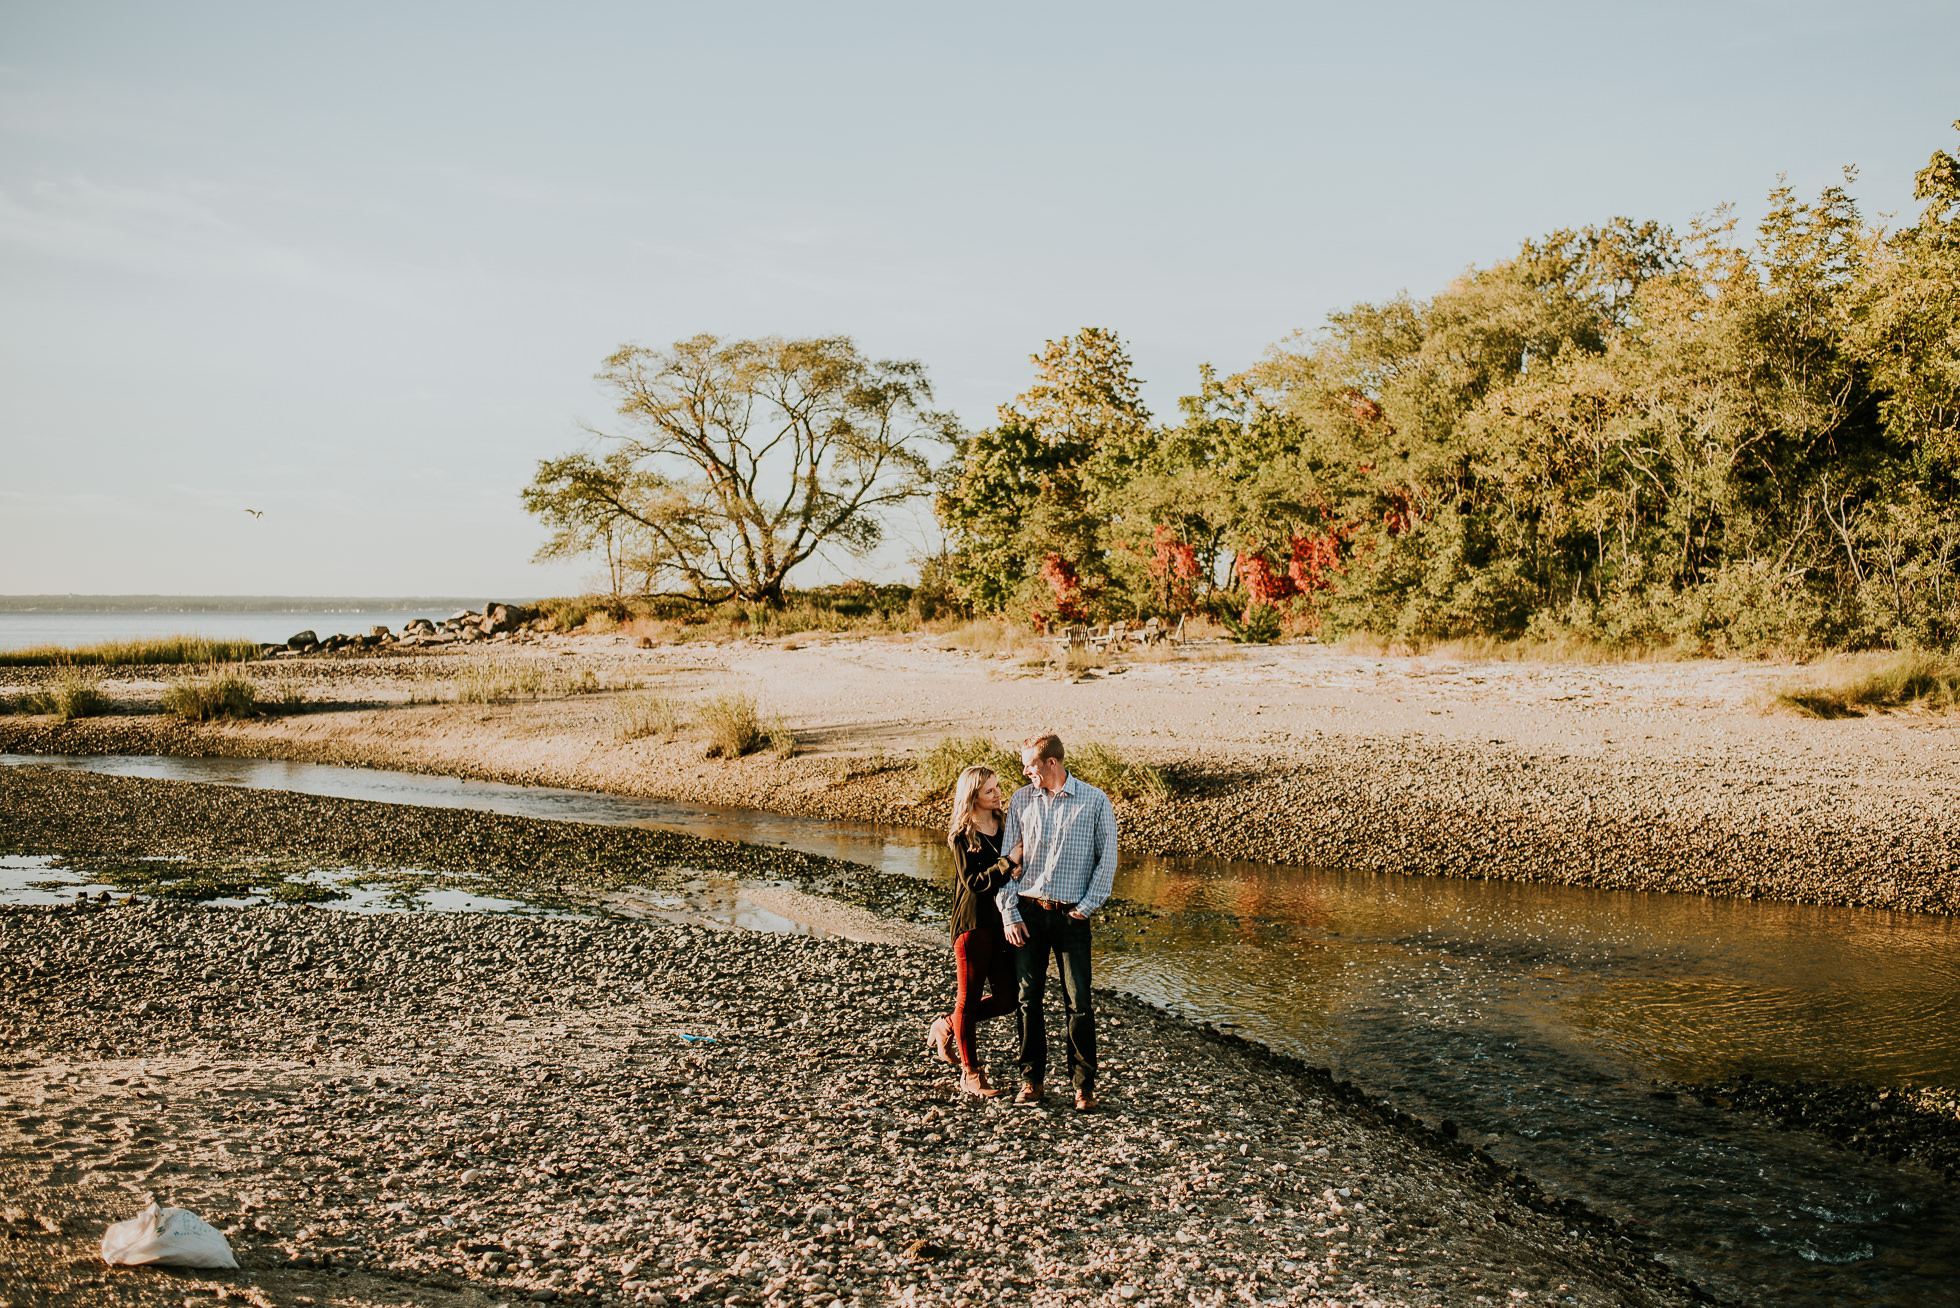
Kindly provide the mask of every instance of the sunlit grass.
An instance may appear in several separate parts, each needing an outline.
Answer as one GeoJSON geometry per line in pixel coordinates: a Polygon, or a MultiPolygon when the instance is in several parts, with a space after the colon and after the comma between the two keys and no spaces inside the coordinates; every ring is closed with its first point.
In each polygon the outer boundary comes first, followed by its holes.
{"type": "Polygon", "coordinates": [[[1168,780],[1160,770],[1151,765],[1128,759],[1112,746],[1096,742],[1069,748],[1065,764],[1071,773],[1115,798],[1161,800],[1169,798],[1171,790],[1168,780]]]}
{"type": "Polygon", "coordinates": [[[0,666],[129,666],[225,663],[242,662],[259,658],[263,647],[257,642],[240,639],[215,638],[187,635],[112,641],[80,646],[43,646],[0,652],[0,666]]]}
{"type": "Polygon", "coordinates": [[[79,673],[64,674],[48,687],[24,693],[15,706],[22,712],[32,714],[52,714],[65,721],[107,713],[110,701],[101,689],[98,679],[79,673]]]}
{"type": "Polygon", "coordinates": [[[1947,655],[1907,652],[1878,655],[1846,655],[1827,659],[1809,669],[1804,679],[1774,691],[1772,705],[1816,718],[1846,718],[1886,709],[1950,712],[1960,707],[1960,659],[1947,655]]]}
{"type": "Polygon", "coordinates": [[[648,692],[635,692],[620,698],[613,707],[615,739],[623,741],[652,737],[664,741],[672,739],[685,724],[682,704],[672,696],[648,692]]]}
{"type": "Polygon", "coordinates": [[[251,680],[233,673],[215,673],[208,676],[183,679],[169,685],[162,695],[162,708],[185,722],[204,722],[225,719],[242,719],[254,716],[258,713],[258,686],[251,680]]]}
{"type": "Polygon", "coordinates": [[[1003,794],[1011,793],[1021,781],[1021,765],[1019,755],[984,737],[949,738],[943,740],[916,760],[914,770],[918,790],[915,802],[949,798],[960,773],[968,766],[978,765],[990,768],[1000,777],[1003,794]]]}

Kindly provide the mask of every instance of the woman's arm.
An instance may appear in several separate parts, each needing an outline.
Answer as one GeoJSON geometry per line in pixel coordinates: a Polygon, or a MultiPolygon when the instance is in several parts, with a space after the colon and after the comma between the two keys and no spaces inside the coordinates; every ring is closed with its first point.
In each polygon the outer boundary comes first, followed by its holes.
{"type": "Polygon", "coordinates": [[[971,851],[965,848],[963,842],[955,841],[952,847],[958,878],[967,889],[976,895],[991,895],[1016,875],[1001,866],[1006,860],[983,859],[986,851],[971,851]]]}

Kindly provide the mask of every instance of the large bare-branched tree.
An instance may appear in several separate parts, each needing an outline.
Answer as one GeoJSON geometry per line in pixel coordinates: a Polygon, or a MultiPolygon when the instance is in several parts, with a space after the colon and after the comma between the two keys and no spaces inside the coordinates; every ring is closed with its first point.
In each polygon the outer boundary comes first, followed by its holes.
{"type": "Polygon", "coordinates": [[[723,340],[704,334],[662,350],[627,345],[606,360],[598,379],[616,396],[624,430],[594,433],[610,450],[601,458],[585,452],[542,462],[522,502],[555,530],[540,557],[586,552],[602,541],[625,552],[650,588],[667,580],[703,603],[733,598],[781,606],[789,572],[824,548],[862,557],[882,540],[885,512],[931,490],[932,468],[924,450],[954,432],[952,416],[930,411],[931,390],[920,362],[867,360],[849,338],[723,340]]]}

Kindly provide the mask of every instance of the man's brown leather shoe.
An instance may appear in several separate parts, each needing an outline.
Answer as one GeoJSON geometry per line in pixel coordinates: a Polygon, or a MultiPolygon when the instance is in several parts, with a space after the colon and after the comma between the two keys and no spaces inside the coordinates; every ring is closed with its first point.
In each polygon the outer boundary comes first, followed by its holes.
{"type": "Polygon", "coordinates": [[[1085,1089],[1076,1089],[1074,1098],[1076,1110],[1083,1112],[1095,1111],[1097,1105],[1097,1100],[1093,1090],[1085,1089]]]}
{"type": "Polygon", "coordinates": [[[1039,1103],[1044,1097],[1044,1087],[1037,1083],[1025,1083],[1015,1095],[1014,1104],[1030,1104],[1039,1103]]]}

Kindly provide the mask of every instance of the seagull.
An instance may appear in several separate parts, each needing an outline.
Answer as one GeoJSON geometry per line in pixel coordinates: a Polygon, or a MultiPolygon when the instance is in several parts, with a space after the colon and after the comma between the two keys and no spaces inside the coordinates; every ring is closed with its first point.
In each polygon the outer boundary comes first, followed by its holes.
{"type": "Polygon", "coordinates": [[[247,508],[244,511],[258,519],[263,516],[263,511],[247,508]]]}

